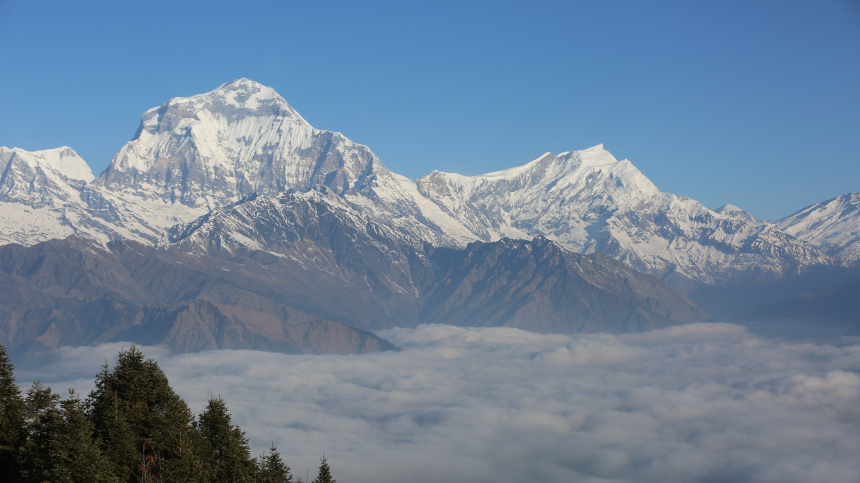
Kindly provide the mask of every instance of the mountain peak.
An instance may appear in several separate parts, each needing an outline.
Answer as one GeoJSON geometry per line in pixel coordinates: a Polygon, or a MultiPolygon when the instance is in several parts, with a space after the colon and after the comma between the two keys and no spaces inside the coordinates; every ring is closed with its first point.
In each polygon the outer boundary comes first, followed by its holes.
{"type": "Polygon", "coordinates": [[[361,179],[373,175],[379,162],[367,147],[355,144],[339,133],[314,129],[272,88],[246,78],[239,78],[208,92],[190,97],[172,98],[161,106],[147,111],[134,138],[121,149],[100,179],[110,190],[123,190],[130,186],[139,195],[151,201],[172,204],[177,202],[196,209],[209,209],[234,202],[251,193],[270,195],[289,189],[305,189],[322,183],[339,192],[350,189],[361,179]]]}
{"type": "Polygon", "coordinates": [[[246,78],[240,78],[225,84],[211,92],[216,92],[235,93],[236,98],[244,97],[243,102],[254,101],[259,102],[265,100],[274,100],[286,103],[286,101],[272,88],[246,78]]]}
{"type": "Polygon", "coordinates": [[[605,150],[602,143],[583,150],[562,152],[556,155],[548,152],[532,160],[514,167],[477,176],[481,178],[490,179],[511,179],[518,176],[527,175],[537,170],[542,172],[548,170],[551,163],[555,165],[550,171],[554,172],[556,178],[561,178],[582,167],[597,167],[611,165],[618,163],[612,154],[605,150]]]}
{"type": "Polygon", "coordinates": [[[95,178],[88,164],[71,148],[63,145],[62,147],[44,150],[34,151],[29,151],[19,148],[12,148],[0,147],[0,157],[4,154],[10,157],[17,156],[33,168],[39,167],[43,169],[48,169],[57,173],[70,179],[90,182],[95,178]]]}
{"type": "Polygon", "coordinates": [[[836,257],[839,261],[850,264],[860,263],[860,193],[855,192],[844,194],[834,198],[811,205],[785,218],[774,222],[779,229],[800,239],[825,247],[830,255],[836,257]]]}
{"type": "Polygon", "coordinates": [[[144,118],[150,117],[154,114],[159,114],[158,119],[162,119],[164,112],[173,107],[186,107],[193,110],[206,109],[214,111],[235,110],[241,111],[245,114],[257,114],[253,111],[265,114],[275,111],[304,121],[274,89],[246,78],[240,78],[224,84],[211,91],[193,96],[170,98],[163,106],[151,108],[144,114],[144,118]]]}
{"type": "Polygon", "coordinates": [[[241,77],[230,82],[223,84],[222,87],[227,86],[236,86],[244,88],[251,88],[266,87],[259,83],[250,79],[243,77],[241,77]]]}
{"type": "Polygon", "coordinates": [[[720,214],[727,213],[738,212],[745,211],[740,208],[734,205],[730,204],[726,204],[714,210],[718,213],[722,213],[720,214]]]}

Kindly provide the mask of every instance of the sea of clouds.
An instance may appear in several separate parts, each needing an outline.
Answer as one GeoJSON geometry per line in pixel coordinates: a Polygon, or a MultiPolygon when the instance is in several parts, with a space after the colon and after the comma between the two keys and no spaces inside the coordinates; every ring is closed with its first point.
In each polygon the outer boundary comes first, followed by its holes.
{"type": "MultiPolygon", "coordinates": [[[[620,335],[542,335],[504,328],[475,329],[436,325],[386,331],[382,335],[403,348],[404,352],[349,356],[301,356],[249,351],[216,351],[171,356],[162,348],[146,347],[144,353],[158,361],[176,390],[199,415],[211,395],[221,395],[258,455],[273,442],[296,475],[313,477],[323,450],[339,483],[468,481],[473,482],[860,482],[860,344],[855,338],[828,343],[785,341],[753,335],[740,326],[725,324],[694,324],[640,334],[620,335]]],[[[37,363],[22,364],[17,373],[19,382],[39,379],[59,392],[70,386],[85,396],[105,359],[112,364],[121,343],[95,347],[58,349],[37,363]]]]}

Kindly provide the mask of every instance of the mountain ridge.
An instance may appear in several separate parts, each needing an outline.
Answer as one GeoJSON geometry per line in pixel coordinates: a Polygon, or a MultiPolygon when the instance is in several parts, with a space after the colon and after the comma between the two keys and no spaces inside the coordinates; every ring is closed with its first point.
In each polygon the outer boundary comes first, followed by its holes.
{"type": "Polygon", "coordinates": [[[413,181],[389,171],[369,148],[352,142],[340,133],[312,128],[275,90],[242,77],[201,95],[172,99],[145,112],[134,138],[122,147],[103,174],[82,186],[59,178],[44,196],[54,191],[65,193],[61,206],[41,207],[37,216],[29,212],[37,203],[27,199],[3,201],[0,220],[7,229],[0,241],[29,244],[74,233],[101,240],[129,239],[152,245],[161,244],[167,232],[252,195],[273,196],[289,190],[328,189],[357,209],[413,239],[436,246],[463,247],[474,241],[492,242],[508,237],[526,239],[545,235],[575,252],[602,252],[684,291],[696,285],[738,284],[784,278],[815,266],[845,263],[804,238],[788,235],[775,224],[760,220],[734,207],[711,210],[686,197],[662,192],[628,160],[617,161],[602,145],[553,155],[548,153],[518,166],[473,177],[436,171],[413,181]],[[36,221],[46,227],[44,235],[23,227],[36,221]]]}
{"type": "Polygon", "coordinates": [[[386,345],[360,332],[430,323],[518,327],[539,332],[628,332],[706,320],[708,314],[652,276],[641,274],[606,256],[573,254],[546,238],[473,243],[464,248],[436,248],[384,224],[358,210],[331,191],[290,191],[271,197],[257,195],[213,213],[183,229],[158,247],[127,241],[113,241],[104,246],[92,240],[74,236],[26,247],[10,244],[0,248],[0,343],[22,351],[122,340],[148,344],[162,344],[179,351],[225,348],[254,348],[289,352],[383,350],[386,345]],[[338,322],[304,326],[320,319],[338,322]]]}
{"type": "Polygon", "coordinates": [[[834,258],[848,264],[857,264],[860,259],[860,193],[853,192],[838,196],[828,200],[813,204],[775,222],[775,225],[783,231],[806,241],[820,245],[834,258]]]}

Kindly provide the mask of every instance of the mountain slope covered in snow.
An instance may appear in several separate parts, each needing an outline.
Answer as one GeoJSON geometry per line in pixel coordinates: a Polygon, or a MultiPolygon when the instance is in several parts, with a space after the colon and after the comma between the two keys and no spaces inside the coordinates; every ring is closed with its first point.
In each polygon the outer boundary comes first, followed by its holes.
{"type": "Polygon", "coordinates": [[[542,236],[531,240],[504,239],[488,243],[474,242],[462,249],[433,247],[410,234],[390,227],[353,207],[329,189],[300,192],[292,191],[274,197],[256,196],[210,214],[172,231],[159,248],[230,261],[224,268],[277,283],[291,308],[373,329],[429,323],[443,323],[468,326],[511,326],[539,332],[561,333],[606,331],[616,333],[636,331],[707,319],[706,313],[652,276],[641,274],[602,254],[583,255],[570,252],[542,236]],[[265,264],[262,271],[256,263],[265,264]]]}
{"type": "Polygon", "coordinates": [[[829,258],[813,244],[797,240],[740,210],[712,210],[691,199],[662,192],[627,160],[617,161],[601,144],[589,149],[552,155],[548,153],[532,161],[507,170],[471,177],[447,173],[435,172],[416,181],[421,193],[463,224],[479,239],[490,240],[505,236],[522,237],[543,234],[573,251],[605,253],[640,271],[658,276],[678,288],[690,283],[720,284],[753,280],[777,279],[799,271],[808,266],[831,263],[829,258]]]}
{"type": "Polygon", "coordinates": [[[104,241],[121,238],[155,245],[173,226],[188,224],[206,214],[252,196],[274,196],[289,190],[325,189],[349,203],[351,207],[409,238],[437,246],[465,247],[469,242],[545,236],[573,252],[605,253],[639,271],[657,276],[678,289],[697,284],[718,285],[778,279],[835,261],[815,244],[824,239],[792,235],[731,206],[712,211],[694,200],[662,192],[627,160],[618,161],[600,145],[585,150],[545,155],[514,168],[478,176],[434,172],[415,181],[388,171],[368,147],[354,143],[339,133],[312,128],[275,90],[247,79],[238,79],[205,94],[173,99],[143,114],[138,132],[114,157],[109,168],[95,180],[83,161],[67,148],[46,152],[0,151],[0,167],[6,166],[0,188],[2,243],[16,242],[26,245],[75,233],[104,241]]]}
{"type": "Polygon", "coordinates": [[[838,260],[850,264],[856,264],[860,259],[860,193],[855,192],[842,195],[835,198],[811,205],[774,223],[778,228],[802,240],[813,243],[821,247],[838,260]]]}
{"type": "Polygon", "coordinates": [[[76,233],[82,233],[104,241],[108,239],[129,235],[111,219],[111,206],[102,200],[102,209],[91,209],[81,194],[89,191],[90,184],[95,178],[86,162],[69,147],[30,152],[22,149],[0,147],[0,223],[0,242],[30,245],[50,239],[63,238],[76,233]]]}

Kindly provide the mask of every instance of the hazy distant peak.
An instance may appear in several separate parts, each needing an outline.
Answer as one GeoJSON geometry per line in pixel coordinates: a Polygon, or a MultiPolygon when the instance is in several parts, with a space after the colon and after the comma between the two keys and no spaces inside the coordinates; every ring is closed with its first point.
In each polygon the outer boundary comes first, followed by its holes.
{"type": "Polygon", "coordinates": [[[734,205],[730,204],[726,204],[714,210],[714,211],[720,214],[727,215],[750,215],[746,211],[734,205]]]}
{"type": "Polygon", "coordinates": [[[35,151],[29,151],[19,148],[12,148],[0,147],[0,158],[10,158],[15,156],[32,168],[47,169],[70,179],[90,182],[95,178],[88,164],[70,147],[65,146],[57,148],[35,151]]]}
{"type": "Polygon", "coordinates": [[[726,204],[716,209],[715,211],[719,213],[730,213],[732,212],[743,211],[742,209],[734,205],[730,204],[726,204]]]}
{"type": "Polygon", "coordinates": [[[618,163],[618,160],[610,153],[604,149],[603,144],[599,144],[590,148],[576,151],[567,151],[554,155],[548,152],[532,160],[514,167],[498,171],[483,174],[478,176],[480,178],[513,178],[550,164],[554,164],[562,168],[563,171],[569,168],[577,168],[583,166],[595,166],[608,165],[618,163]]]}
{"type": "Polygon", "coordinates": [[[821,245],[827,249],[829,253],[844,263],[854,264],[860,262],[860,193],[854,192],[844,194],[834,198],[811,205],[785,218],[774,222],[778,228],[802,240],[821,245]]]}
{"type": "Polygon", "coordinates": [[[726,204],[713,211],[719,214],[731,218],[738,219],[753,223],[762,223],[760,219],[759,221],[755,216],[736,206],[731,204],[726,204]]]}

